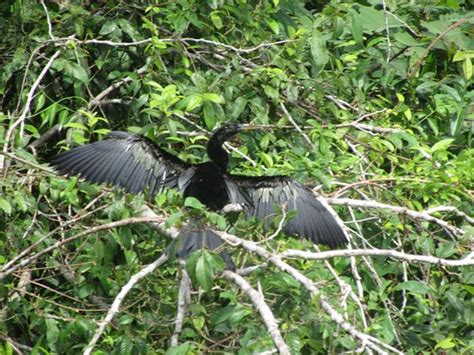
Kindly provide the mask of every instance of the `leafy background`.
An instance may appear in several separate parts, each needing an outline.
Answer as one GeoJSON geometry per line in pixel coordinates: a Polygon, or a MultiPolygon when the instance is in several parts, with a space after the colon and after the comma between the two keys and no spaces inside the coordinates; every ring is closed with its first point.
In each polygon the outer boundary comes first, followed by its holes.
{"type": "MultiPolygon", "coordinates": [[[[22,267],[20,254],[41,238],[41,243],[24,254],[31,254],[91,228],[136,215],[144,200],[77,180],[60,178],[49,171],[46,160],[61,149],[103,138],[110,129],[142,133],[188,162],[202,162],[210,130],[225,121],[273,125],[273,131],[243,136],[233,143],[232,170],[249,174],[289,174],[315,188],[321,195],[383,203],[421,212],[441,206],[455,207],[431,213],[462,233],[449,232],[436,223],[387,209],[334,206],[353,236],[353,247],[388,249],[459,260],[473,251],[472,205],[474,166],[472,143],[473,123],[473,6],[466,0],[412,1],[246,1],[242,0],[101,2],[8,0],[0,2],[0,142],[2,147],[0,193],[0,266],[13,260],[19,268],[3,278],[0,288],[0,352],[10,353],[15,349],[29,353],[82,352],[123,284],[144,265],[158,258],[170,241],[144,223],[93,233],[63,245],[22,267]]],[[[314,281],[329,300],[356,328],[407,353],[432,352],[472,353],[474,346],[474,272],[471,266],[449,268],[382,257],[338,257],[327,263],[296,258],[288,262],[314,281]]],[[[194,285],[178,346],[171,346],[182,267],[172,260],[136,285],[95,349],[96,353],[135,353],[262,352],[275,348],[264,324],[245,295],[232,283],[219,277],[220,262],[209,253],[198,253],[187,262],[194,285]]],[[[358,340],[341,329],[293,277],[273,266],[265,265],[244,277],[261,291],[278,321],[283,337],[293,353],[320,353],[365,350],[358,340]]],[[[178,229],[186,218],[181,197],[171,190],[156,197],[151,206],[178,229]]],[[[245,239],[262,240],[272,234],[256,224],[207,214],[211,222],[245,239]]],[[[263,245],[274,253],[290,248],[314,250],[308,242],[280,236],[263,245]]],[[[230,249],[238,267],[265,263],[262,259],[238,247],[230,249]]]]}

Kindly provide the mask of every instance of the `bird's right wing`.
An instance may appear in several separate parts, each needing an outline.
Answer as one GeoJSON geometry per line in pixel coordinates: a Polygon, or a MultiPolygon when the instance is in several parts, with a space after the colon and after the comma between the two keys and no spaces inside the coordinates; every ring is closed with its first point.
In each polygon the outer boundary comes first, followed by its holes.
{"type": "Polygon", "coordinates": [[[324,244],[331,247],[335,247],[348,241],[344,232],[327,206],[315,196],[311,190],[297,182],[284,176],[261,176],[257,177],[227,174],[225,178],[227,189],[231,204],[238,204],[242,206],[247,217],[255,217],[263,219],[266,227],[277,213],[274,207],[279,206],[287,211],[296,211],[296,216],[285,223],[283,229],[286,234],[304,237],[318,244],[324,244]]]}
{"type": "Polygon", "coordinates": [[[125,132],[112,131],[107,139],[74,148],[58,155],[51,160],[52,164],[60,174],[69,175],[79,175],[88,181],[94,183],[109,183],[115,186],[124,188],[127,192],[136,193],[148,191],[150,197],[161,191],[163,187],[177,188],[182,192],[194,173],[193,165],[187,163],[160,148],[147,138],[139,135],[129,134],[125,132]]]}

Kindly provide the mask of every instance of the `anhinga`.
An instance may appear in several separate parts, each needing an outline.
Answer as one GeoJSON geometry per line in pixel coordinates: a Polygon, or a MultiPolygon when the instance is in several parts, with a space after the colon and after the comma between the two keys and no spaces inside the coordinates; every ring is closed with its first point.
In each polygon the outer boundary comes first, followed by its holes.
{"type": "MultiPolygon", "coordinates": [[[[222,126],[214,132],[207,145],[207,153],[210,161],[199,164],[190,164],[167,152],[143,136],[116,131],[111,132],[108,139],[81,146],[60,154],[51,161],[59,173],[67,175],[80,175],[89,182],[98,183],[106,182],[122,188],[131,193],[147,192],[151,196],[162,191],[164,187],[175,188],[182,192],[185,197],[195,197],[211,210],[220,211],[228,204],[239,204],[248,218],[254,216],[265,220],[268,227],[268,218],[275,214],[275,205],[283,206],[287,211],[296,209],[296,217],[287,220],[282,230],[288,235],[297,235],[308,239],[315,243],[335,247],[347,241],[345,235],[333,216],[308,188],[285,176],[250,176],[230,174],[227,170],[229,157],[223,147],[223,143],[239,132],[258,129],[258,126],[229,123],[222,126]]],[[[179,257],[184,257],[194,250],[204,247],[214,250],[222,244],[222,240],[211,230],[190,227],[185,229],[182,244],[177,253],[179,257]]],[[[233,265],[227,254],[221,254],[229,265],[233,265]]]]}

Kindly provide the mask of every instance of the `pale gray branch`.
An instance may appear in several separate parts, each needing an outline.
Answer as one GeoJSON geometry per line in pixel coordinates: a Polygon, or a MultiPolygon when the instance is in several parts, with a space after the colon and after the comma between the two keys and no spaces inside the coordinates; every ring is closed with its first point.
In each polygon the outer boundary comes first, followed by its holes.
{"type": "Polygon", "coordinates": [[[169,255],[165,253],[162,255],[152,263],[147,265],[141,269],[138,273],[134,274],[125,285],[124,285],[112,304],[105,318],[98,322],[98,327],[92,338],[82,354],[86,355],[90,355],[97,342],[100,338],[104,331],[106,326],[111,322],[114,317],[119,311],[120,306],[124,299],[132,288],[138,283],[138,281],[154,271],[157,268],[165,263],[169,259],[169,255]]]}
{"type": "Polygon", "coordinates": [[[318,298],[321,308],[343,329],[371,349],[380,353],[387,353],[381,347],[385,348],[394,353],[401,354],[401,352],[378,339],[369,335],[359,331],[351,324],[345,321],[342,315],[332,307],[324,295],[322,295],[313,281],[305,276],[299,271],[283,261],[279,255],[272,255],[254,242],[245,240],[224,232],[215,231],[223,240],[232,245],[240,245],[245,249],[258,255],[272,263],[281,270],[290,274],[306,288],[310,291],[311,295],[318,298]]]}
{"type": "Polygon", "coordinates": [[[256,290],[240,275],[230,270],[227,270],[222,273],[223,277],[233,282],[249,297],[257,311],[259,312],[273,341],[278,349],[280,354],[290,354],[290,351],[281,334],[276,320],[270,308],[265,301],[263,295],[256,290]]]}
{"type": "MultiPolygon", "coordinates": [[[[33,84],[27,96],[26,102],[23,110],[20,116],[9,128],[5,136],[5,141],[3,149],[3,153],[8,153],[9,143],[16,128],[19,124],[23,124],[27,114],[29,112],[32,100],[37,89],[40,83],[46,74],[49,70],[54,61],[59,55],[62,51],[58,50],[53,55],[42,70],[33,84]]],[[[0,156],[0,171],[5,167],[5,156],[0,156]]]]}
{"type": "Polygon", "coordinates": [[[288,111],[286,107],[283,103],[284,102],[280,102],[280,107],[290,122],[295,128],[302,136],[308,145],[310,147],[314,150],[315,149],[314,145],[309,138],[298,125],[288,111]]]}
{"type": "Polygon", "coordinates": [[[474,265],[474,255],[470,254],[463,258],[454,260],[439,258],[434,256],[410,254],[394,250],[380,249],[362,249],[340,250],[335,250],[320,252],[314,252],[290,249],[278,254],[284,258],[291,258],[289,257],[301,258],[311,260],[324,260],[339,257],[368,256],[384,256],[402,260],[409,262],[424,263],[432,264],[451,267],[458,267],[474,265]]]}
{"type": "Polygon", "coordinates": [[[178,302],[177,313],[175,323],[175,329],[173,334],[171,338],[171,346],[178,346],[179,336],[182,330],[187,305],[190,304],[191,282],[190,278],[187,272],[183,261],[181,263],[183,267],[181,268],[182,274],[179,291],[178,298],[178,302]]]}
{"type": "Polygon", "coordinates": [[[369,200],[360,200],[345,198],[324,198],[328,203],[338,205],[343,205],[355,207],[386,209],[393,211],[397,213],[405,214],[415,219],[419,219],[428,221],[436,223],[451,233],[456,236],[460,236],[464,233],[461,229],[455,226],[451,225],[447,222],[441,219],[432,216],[426,211],[419,212],[403,207],[391,205],[369,200]]]}

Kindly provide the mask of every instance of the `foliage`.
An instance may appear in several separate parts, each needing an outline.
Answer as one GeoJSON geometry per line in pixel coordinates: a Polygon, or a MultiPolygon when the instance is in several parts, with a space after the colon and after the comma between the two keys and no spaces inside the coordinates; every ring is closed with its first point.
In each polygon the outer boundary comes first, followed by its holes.
{"type": "MultiPolygon", "coordinates": [[[[450,205],[472,216],[473,136],[473,9],[467,0],[422,1],[293,1],[193,0],[169,1],[46,2],[47,11],[40,0],[5,0],[0,7],[0,105],[0,145],[4,153],[14,153],[16,160],[0,156],[4,168],[0,185],[0,266],[4,266],[40,240],[35,252],[90,228],[136,215],[144,199],[53,175],[45,163],[49,157],[64,148],[102,138],[111,129],[142,133],[185,160],[196,163],[204,158],[208,132],[225,120],[273,125],[274,130],[245,136],[235,143],[241,153],[233,152],[233,171],[255,174],[290,174],[326,195],[368,200],[420,211],[450,205]],[[33,93],[30,109],[22,116],[30,90],[55,52],[61,51],[33,93]]],[[[0,285],[0,352],[10,354],[12,345],[24,344],[34,353],[62,353],[83,350],[121,287],[144,265],[156,259],[170,242],[147,225],[135,224],[92,234],[65,244],[3,279],[0,285]]],[[[474,273],[472,267],[448,268],[381,257],[345,258],[332,259],[331,268],[361,297],[366,328],[357,302],[349,298],[324,262],[295,259],[288,262],[316,282],[331,303],[357,328],[407,353],[434,352],[470,353],[474,348],[474,273]]],[[[260,352],[274,348],[271,336],[243,292],[219,276],[223,262],[210,252],[195,253],[188,263],[194,289],[178,347],[169,348],[176,314],[180,269],[176,261],[169,262],[132,289],[117,317],[98,343],[96,354],[232,352],[260,352]]],[[[397,250],[459,260],[472,250],[473,227],[460,215],[441,212],[433,214],[466,232],[458,239],[435,223],[382,209],[359,209],[348,206],[336,210],[354,234],[354,246],[397,250]]],[[[245,276],[252,285],[260,289],[278,321],[285,340],[294,353],[321,353],[351,351],[361,347],[357,340],[342,330],[292,276],[272,266],[265,266],[245,276]]],[[[247,239],[264,239],[275,231],[263,232],[259,224],[203,211],[198,201],[186,201],[193,213],[203,213],[219,228],[247,239]]],[[[168,224],[179,228],[186,219],[181,196],[172,190],[155,197],[154,210],[168,217],[168,224]]],[[[289,248],[312,250],[308,242],[280,236],[263,244],[275,253],[289,248]]],[[[237,247],[230,249],[238,267],[264,263],[262,259],[237,247]]]]}

